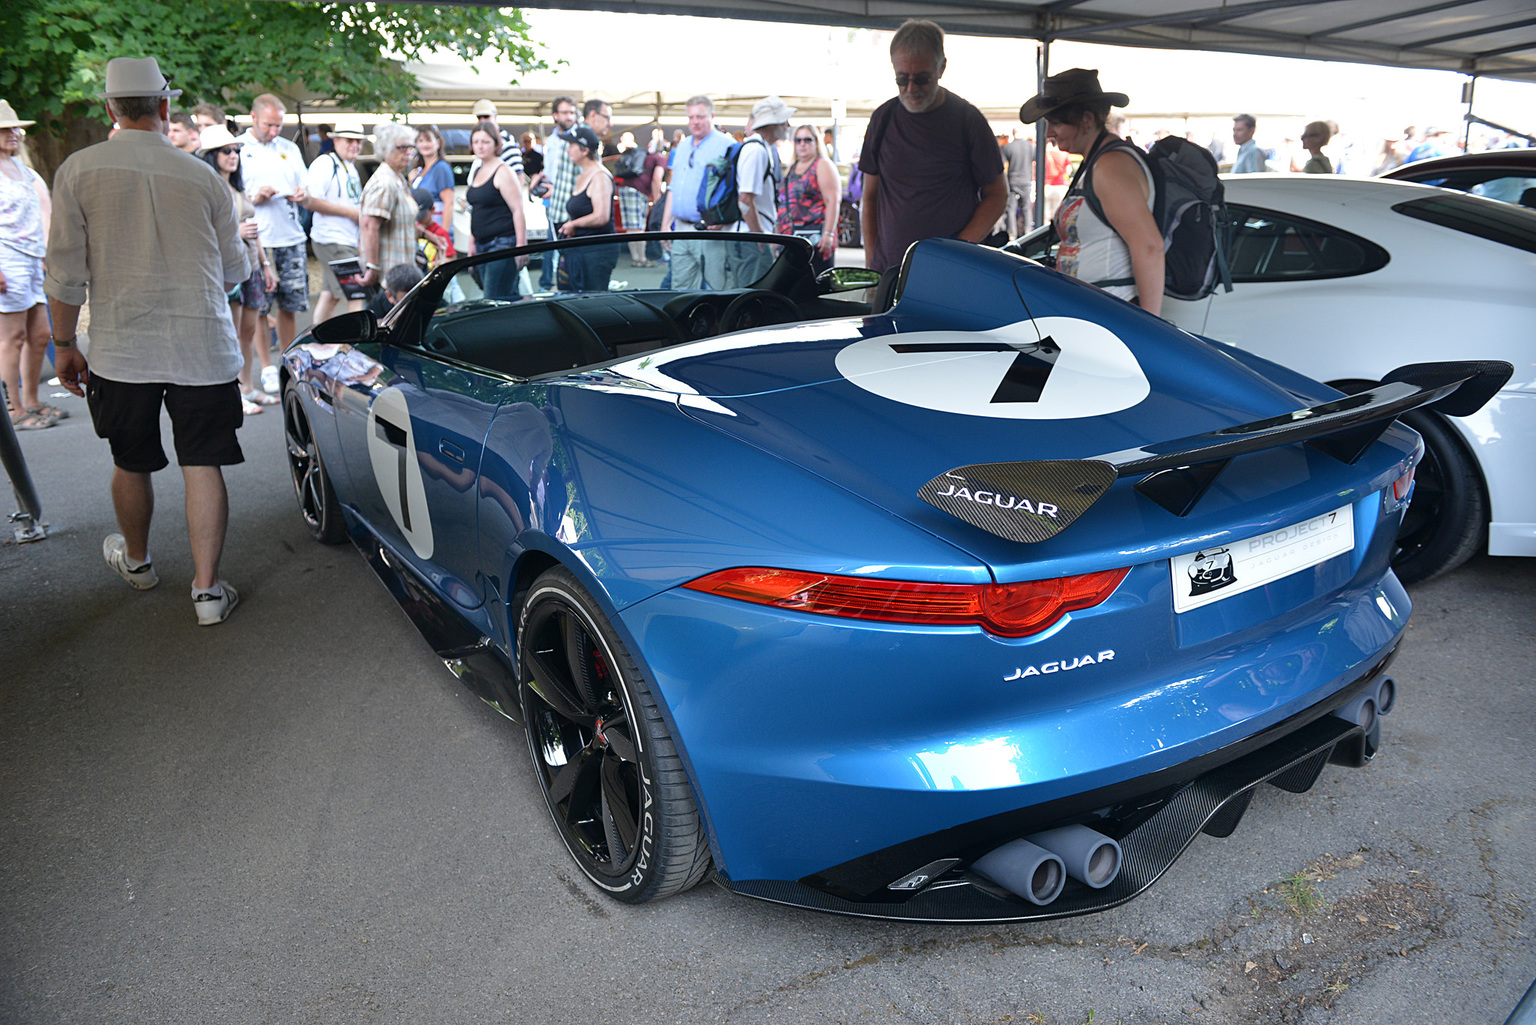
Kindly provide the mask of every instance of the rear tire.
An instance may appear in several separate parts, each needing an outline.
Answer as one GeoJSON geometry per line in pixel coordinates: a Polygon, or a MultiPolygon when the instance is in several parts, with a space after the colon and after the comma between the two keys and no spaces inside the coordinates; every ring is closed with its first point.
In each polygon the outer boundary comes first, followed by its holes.
{"type": "Polygon", "coordinates": [[[1426,581],[1461,565],[1484,545],[1488,518],[1488,507],[1480,474],[1453,428],[1437,414],[1416,409],[1400,418],[1424,437],[1426,452],[1415,472],[1414,493],[1397,538],[1398,549],[1393,560],[1393,569],[1404,584],[1426,581]]]}
{"type": "Polygon", "coordinates": [[[559,566],[541,574],[530,588],[519,620],[519,694],[534,768],[561,839],[586,877],[617,900],[637,904],[670,897],[701,882],[711,866],[709,846],[686,773],[644,675],[594,601],[569,571],[559,566]]]}

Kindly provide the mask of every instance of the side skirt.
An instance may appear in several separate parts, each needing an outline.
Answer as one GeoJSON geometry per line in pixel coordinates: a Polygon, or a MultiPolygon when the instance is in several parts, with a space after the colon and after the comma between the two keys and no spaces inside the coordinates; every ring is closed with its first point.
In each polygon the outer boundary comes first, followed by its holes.
{"type": "Polygon", "coordinates": [[[475,694],[501,714],[521,725],[519,704],[516,698],[515,674],[498,647],[474,625],[466,620],[402,558],[396,554],[374,534],[351,516],[351,539],[369,565],[450,672],[475,694]]]}

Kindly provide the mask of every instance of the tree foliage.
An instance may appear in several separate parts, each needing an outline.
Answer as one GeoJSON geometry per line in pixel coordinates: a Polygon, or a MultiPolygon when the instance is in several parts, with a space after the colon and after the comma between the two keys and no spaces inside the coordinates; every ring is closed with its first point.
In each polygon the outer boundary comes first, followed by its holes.
{"type": "Polygon", "coordinates": [[[407,112],[419,84],[388,52],[413,61],[435,50],[451,50],[467,61],[484,55],[510,65],[508,78],[545,66],[520,11],[482,7],[436,7],[408,4],[278,2],[274,0],[3,0],[0,4],[0,96],[9,99],[21,117],[38,120],[41,131],[57,138],[80,134],[79,119],[97,120],[104,137],[107,119],[99,99],[107,60],[117,56],[155,56],[174,87],[185,91],[177,104],[185,109],[205,100],[243,111],[256,93],[303,90],[331,97],[354,109],[407,112]]]}

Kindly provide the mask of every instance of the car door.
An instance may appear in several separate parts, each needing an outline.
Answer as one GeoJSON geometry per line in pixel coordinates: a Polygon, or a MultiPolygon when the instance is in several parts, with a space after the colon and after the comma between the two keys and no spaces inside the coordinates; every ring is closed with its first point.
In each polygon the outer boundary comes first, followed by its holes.
{"type": "Polygon", "coordinates": [[[477,490],[485,436],[508,382],[441,359],[408,345],[396,344],[402,327],[398,321],[382,342],[355,347],[369,365],[341,389],[336,414],[345,458],[355,484],[359,510],[384,542],[456,605],[467,610],[479,607],[486,596],[479,570],[477,535],[477,490]]]}

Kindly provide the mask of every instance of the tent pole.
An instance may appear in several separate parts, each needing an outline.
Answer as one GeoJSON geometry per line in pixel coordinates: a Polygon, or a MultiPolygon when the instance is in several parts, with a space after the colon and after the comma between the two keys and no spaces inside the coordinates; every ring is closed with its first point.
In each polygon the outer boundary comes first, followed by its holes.
{"type": "Polygon", "coordinates": [[[1464,118],[1464,134],[1462,152],[1470,152],[1470,134],[1473,121],[1473,100],[1478,76],[1474,73],[1463,86],[1462,93],[1462,99],[1467,108],[1464,118]]]}
{"type": "MultiPolygon", "coordinates": [[[[1046,134],[1042,127],[1044,121],[1037,121],[1034,127],[1036,139],[1035,144],[1035,194],[1033,223],[1037,228],[1044,223],[1045,196],[1046,152],[1046,134]]],[[[1037,46],[1037,94],[1043,91],[1045,81],[1049,74],[1049,38],[1044,38],[1037,46]]]]}

